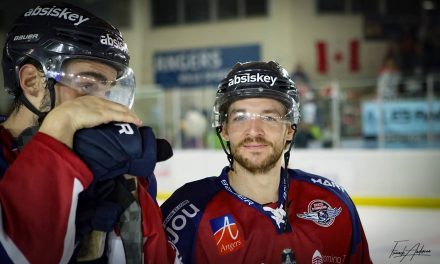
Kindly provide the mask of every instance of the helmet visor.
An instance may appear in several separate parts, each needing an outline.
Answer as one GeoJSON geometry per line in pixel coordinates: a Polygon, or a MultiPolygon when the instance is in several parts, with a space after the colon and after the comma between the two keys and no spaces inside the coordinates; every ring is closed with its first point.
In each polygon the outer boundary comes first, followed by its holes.
{"type": "Polygon", "coordinates": [[[135,90],[135,79],[134,74],[131,68],[122,65],[117,71],[114,67],[106,66],[107,68],[100,69],[100,70],[92,68],[73,69],[70,67],[62,67],[62,69],[58,71],[48,71],[48,77],[54,79],[58,82],[72,89],[76,94],[78,96],[90,95],[100,97],[114,102],[119,103],[131,108],[134,100],[135,90]]]}
{"type": "Polygon", "coordinates": [[[215,101],[212,114],[212,127],[217,127],[222,126],[223,122],[225,122],[227,117],[227,109],[229,105],[238,100],[249,98],[270,98],[278,101],[282,103],[286,108],[286,115],[281,119],[283,122],[287,122],[297,124],[299,120],[299,105],[293,98],[290,94],[272,89],[265,89],[261,87],[254,87],[250,88],[239,89],[229,92],[218,94],[215,101]]]}

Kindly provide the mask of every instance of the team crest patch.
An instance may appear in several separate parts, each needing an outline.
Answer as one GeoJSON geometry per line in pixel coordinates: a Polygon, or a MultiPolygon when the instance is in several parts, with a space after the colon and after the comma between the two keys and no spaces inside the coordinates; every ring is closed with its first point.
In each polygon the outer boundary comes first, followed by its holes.
{"type": "Polygon", "coordinates": [[[323,227],[328,227],[333,224],[336,217],[341,213],[342,209],[341,207],[337,208],[333,208],[326,202],[322,200],[314,200],[309,203],[308,207],[308,211],[301,214],[297,214],[298,217],[306,220],[310,220],[323,227]]]}
{"type": "Polygon", "coordinates": [[[216,243],[220,255],[225,255],[233,252],[239,249],[243,246],[243,241],[241,238],[238,227],[234,219],[231,214],[229,214],[210,220],[210,223],[216,243]]]}

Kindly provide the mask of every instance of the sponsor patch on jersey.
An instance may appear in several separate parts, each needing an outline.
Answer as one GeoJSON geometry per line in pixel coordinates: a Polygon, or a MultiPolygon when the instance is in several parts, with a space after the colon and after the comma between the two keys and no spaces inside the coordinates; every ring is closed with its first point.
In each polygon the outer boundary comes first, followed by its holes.
{"type": "Polygon", "coordinates": [[[336,217],[341,213],[342,209],[341,207],[337,208],[334,208],[325,201],[321,200],[314,200],[309,203],[308,207],[308,211],[301,214],[297,214],[298,217],[306,220],[310,220],[323,227],[328,227],[333,224],[336,217]]]}
{"type": "Polygon", "coordinates": [[[345,193],[346,193],[346,191],[343,187],[328,179],[316,178],[311,178],[311,181],[316,184],[317,183],[328,187],[337,189],[345,193]]]}
{"type": "Polygon", "coordinates": [[[319,250],[315,250],[315,251],[312,257],[312,264],[334,263],[338,264],[345,263],[346,255],[341,256],[327,255],[323,255],[319,250]]]}
{"type": "Polygon", "coordinates": [[[188,200],[184,200],[184,201],[177,205],[166,217],[163,222],[168,238],[173,244],[177,244],[180,240],[180,231],[194,226],[186,223],[190,223],[194,220],[191,220],[196,217],[201,210],[188,200]]]}
{"type": "Polygon", "coordinates": [[[216,243],[220,255],[225,255],[231,253],[240,249],[243,245],[243,241],[241,238],[239,230],[235,220],[231,214],[228,214],[223,216],[216,218],[210,220],[210,223],[216,243]]]}
{"type": "Polygon", "coordinates": [[[316,250],[313,255],[312,258],[312,264],[323,264],[323,259],[321,253],[317,250],[316,250]]]}

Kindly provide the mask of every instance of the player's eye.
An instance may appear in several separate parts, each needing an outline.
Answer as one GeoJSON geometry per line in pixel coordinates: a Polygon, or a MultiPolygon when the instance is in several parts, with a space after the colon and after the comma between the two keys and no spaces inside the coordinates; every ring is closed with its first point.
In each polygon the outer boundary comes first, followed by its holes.
{"type": "Polygon", "coordinates": [[[238,112],[234,112],[236,113],[231,114],[230,119],[230,121],[235,122],[245,121],[249,119],[249,113],[238,112]]]}
{"type": "Polygon", "coordinates": [[[266,122],[271,122],[269,123],[277,122],[280,118],[276,116],[270,115],[262,115],[261,114],[260,119],[266,122]]]}
{"type": "Polygon", "coordinates": [[[92,94],[99,90],[99,85],[95,82],[80,82],[82,83],[78,83],[77,86],[81,91],[82,92],[88,94],[92,94]]]}

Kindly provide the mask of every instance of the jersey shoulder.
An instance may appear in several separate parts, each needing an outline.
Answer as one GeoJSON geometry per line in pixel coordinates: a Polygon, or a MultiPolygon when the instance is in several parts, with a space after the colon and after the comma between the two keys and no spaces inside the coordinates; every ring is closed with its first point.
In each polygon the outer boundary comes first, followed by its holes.
{"type": "Polygon", "coordinates": [[[319,187],[324,191],[329,192],[335,195],[339,200],[343,202],[348,210],[351,219],[352,225],[352,238],[351,253],[355,252],[357,244],[361,242],[363,231],[362,231],[360,219],[355,205],[351,199],[347,192],[344,188],[333,181],[327,178],[317,175],[305,172],[301,170],[295,169],[293,170],[289,170],[290,177],[295,181],[303,181],[313,185],[319,187]]]}
{"type": "Polygon", "coordinates": [[[329,179],[325,177],[310,173],[302,171],[303,170],[295,169],[291,170],[289,169],[290,174],[294,181],[295,180],[304,181],[316,186],[323,188],[325,190],[329,191],[338,195],[344,195],[348,196],[348,194],[344,187],[329,179]]]}
{"type": "Polygon", "coordinates": [[[325,192],[329,192],[336,196],[347,206],[351,213],[355,212],[355,206],[345,188],[331,180],[325,177],[310,173],[297,169],[292,169],[294,170],[289,170],[291,178],[295,181],[302,181],[318,187],[325,192]]]}
{"type": "Polygon", "coordinates": [[[210,177],[204,179],[188,183],[184,185],[174,192],[171,197],[166,200],[161,206],[163,218],[163,225],[165,229],[168,241],[175,251],[176,257],[183,263],[194,263],[193,254],[194,248],[199,225],[206,207],[220,189],[219,185],[216,182],[217,177],[210,177]]]}
{"type": "Polygon", "coordinates": [[[161,205],[161,209],[164,217],[165,217],[175,209],[179,204],[191,202],[199,208],[204,208],[214,195],[220,190],[219,186],[216,181],[217,177],[210,177],[191,182],[185,184],[179,188],[161,205]]]}

